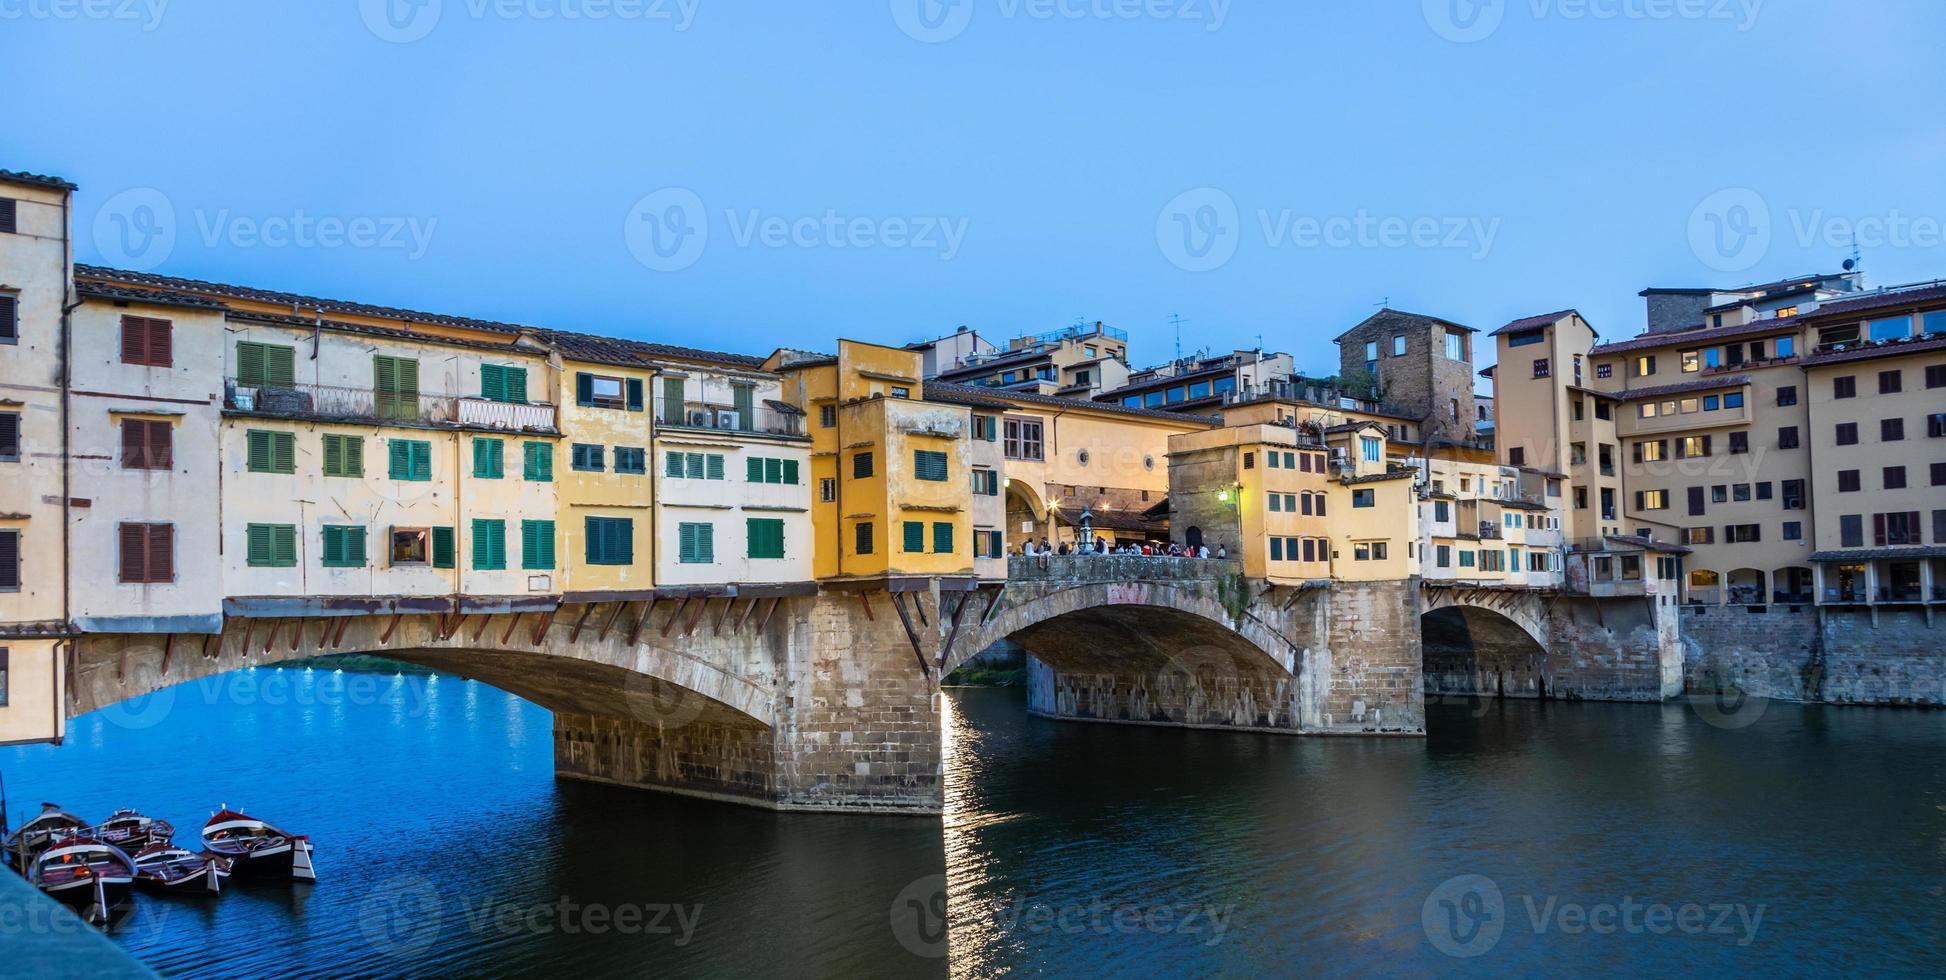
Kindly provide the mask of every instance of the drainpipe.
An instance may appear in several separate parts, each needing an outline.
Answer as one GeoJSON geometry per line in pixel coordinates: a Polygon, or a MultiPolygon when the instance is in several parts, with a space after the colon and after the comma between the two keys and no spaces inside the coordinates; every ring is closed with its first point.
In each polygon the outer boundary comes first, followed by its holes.
{"type": "MultiPolygon", "coordinates": [[[[60,389],[61,463],[62,608],[60,626],[65,634],[72,624],[71,595],[72,591],[71,502],[71,408],[72,312],[80,306],[80,300],[73,290],[71,243],[71,191],[63,191],[61,208],[61,265],[63,300],[60,317],[60,335],[57,356],[60,389]]],[[[55,742],[60,743],[65,709],[60,698],[63,663],[69,659],[62,655],[62,644],[56,643],[52,670],[55,676],[56,698],[53,715],[55,742]]],[[[71,640],[68,653],[72,653],[71,640]]]]}

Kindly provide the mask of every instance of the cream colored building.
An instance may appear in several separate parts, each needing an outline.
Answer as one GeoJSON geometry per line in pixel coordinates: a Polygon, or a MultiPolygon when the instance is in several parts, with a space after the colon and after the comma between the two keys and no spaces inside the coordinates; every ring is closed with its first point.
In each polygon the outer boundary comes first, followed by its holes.
{"type": "Polygon", "coordinates": [[[1547,589],[1560,588],[1564,574],[1561,531],[1563,495],[1559,493],[1559,480],[1525,479],[1521,469],[1473,459],[1439,458],[1423,461],[1419,506],[1423,579],[1430,583],[1547,589]],[[1557,492],[1550,496],[1546,491],[1551,482],[1557,492]]]}

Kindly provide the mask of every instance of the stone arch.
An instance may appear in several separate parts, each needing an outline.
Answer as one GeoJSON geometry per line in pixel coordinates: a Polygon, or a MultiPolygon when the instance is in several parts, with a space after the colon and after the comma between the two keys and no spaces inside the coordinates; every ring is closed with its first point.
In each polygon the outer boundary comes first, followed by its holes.
{"type": "Polygon", "coordinates": [[[1767,603],[1767,587],[1768,577],[1764,571],[1750,567],[1734,568],[1724,577],[1723,588],[1727,603],[1734,605],[1762,605],[1767,603]]]}
{"type": "Polygon", "coordinates": [[[1424,687],[1428,694],[1483,695],[1507,697],[1547,697],[1548,631],[1538,599],[1520,597],[1491,606],[1475,602],[1429,599],[1420,618],[1424,687]]]}
{"type": "Polygon", "coordinates": [[[1017,552],[1024,552],[1024,545],[1031,536],[1037,543],[1042,535],[1052,541],[1054,535],[1047,525],[1050,517],[1046,502],[1034,487],[1019,479],[1008,479],[1005,488],[1006,527],[1005,536],[1008,546],[1017,552]],[[1032,521],[1035,529],[1031,534],[1022,529],[1022,524],[1032,521]]]}
{"type": "Polygon", "coordinates": [[[450,621],[427,614],[227,620],[225,632],[216,636],[94,635],[75,640],[75,676],[68,710],[74,715],[114,706],[180,685],[245,669],[334,654],[371,653],[480,681],[558,712],[607,716],[653,726],[706,721],[741,727],[772,728],[776,721],[776,689],[765,645],[704,636],[662,638],[655,630],[633,630],[629,611],[611,612],[613,604],[602,604],[594,627],[578,621],[580,606],[564,607],[563,614],[481,615],[450,621]]]}

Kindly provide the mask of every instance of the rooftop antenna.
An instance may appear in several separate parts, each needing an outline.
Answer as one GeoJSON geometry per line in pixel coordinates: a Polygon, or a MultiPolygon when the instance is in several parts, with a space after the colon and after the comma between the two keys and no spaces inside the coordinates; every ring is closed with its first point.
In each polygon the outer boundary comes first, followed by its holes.
{"type": "Polygon", "coordinates": [[[1185,320],[1178,314],[1171,313],[1169,323],[1174,327],[1175,335],[1175,358],[1179,363],[1182,359],[1181,326],[1189,321],[1185,320]]]}
{"type": "Polygon", "coordinates": [[[1851,257],[1843,263],[1843,269],[1847,272],[1857,272],[1862,265],[1862,258],[1855,233],[1852,237],[1851,257]]]}
{"type": "Polygon", "coordinates": [[[1381,303],[1377,305],[1382,309],[1390,309],[1390,299],[1389,295],[1383,298],[1381,303]]]}

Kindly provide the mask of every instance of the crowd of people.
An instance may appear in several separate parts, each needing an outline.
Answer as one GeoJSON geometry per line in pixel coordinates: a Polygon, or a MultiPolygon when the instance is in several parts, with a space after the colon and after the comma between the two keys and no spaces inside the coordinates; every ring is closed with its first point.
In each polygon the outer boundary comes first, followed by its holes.
{"type": "Polygon", "coordinates": [[[1118,542],[1111,544],[1099,535],[1088,541],[1052,545],[1045,536],[1037,542],[1030,539],[1019,548],[1010,548],[1008,557],[1042,558],[1056,556],[1135,556],[1210,559],[1225,559],[1229,558],[1226,546],[1220,544],[1213,550],[1206,544],[1192,546],[1176,542],[1118,542]]]}

